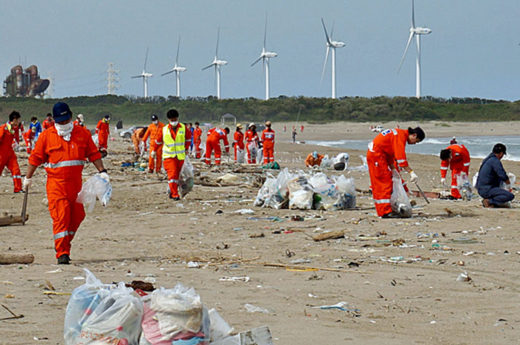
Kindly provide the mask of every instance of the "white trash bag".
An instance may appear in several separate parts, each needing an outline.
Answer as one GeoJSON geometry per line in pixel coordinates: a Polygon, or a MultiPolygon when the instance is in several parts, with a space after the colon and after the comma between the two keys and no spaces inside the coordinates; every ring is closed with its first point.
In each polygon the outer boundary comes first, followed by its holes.
{"type": "Polygon", "coordinates": [[[352,209],[356,207],[356,193],[355,186],[353,178],[347,178],[343,175],[341,175],[335,179],[335,183],[338,193],[338,197],[336,202],[334,205],[336,209],[352,209]]]}
{"type": "Polygon", "coordinates": [[[315,206],[316,209],[329,210],[334,208],[334,205],[337,199],[338,191],[333,181],[329,180],[326,174],[322,173],[317,173],[309,178],[309,182],[312,186],[314,191],[317,195],[317,202],[315,206]]]}
{"type": "Polygon", "coordinates": [[[193,189],[194,183],[194,169],[187,155],[184,162],[181,171],[179,178],[178,190],[181,197],[183,197],[189,193],[193,189]]]}
{"type": "Polygon", "coordinates": [[[407,194],[403,186],[400,175],[395,171],[393,171],[393,175],[392,179],[393,181],[393,189],[390,201],[392,210],[394,212],[401,215],[401,217],[406,218],[410,218],[412,215],[412,208],[407,194]]]}
{"type": "Polygon", "coordinates": [[[464,172],[461,172],[460,174],[456,176],[457,184],[457,188],[459,191],[463,200],[471,200],[473,196],[472,188],[469,179],[468,175],[464,172]]]}
{"type": "Polygon", "coordinates": [[[303,210],[312,209],[313,203],[313,198],[314,192],[311,185],[309,184],[307,179],[303,176],[298,176],[288,181],[289,199],[289,208],[294,209],[301,209],[303,210]]]}
{"type": "Polygon", "coordinates": [[[82,204],[87,207],[87,212],[92,212],[95,206],[96,198],[100,200],[101,204],[106,207],[111,198],[112,192],[112,187],[110,183],[106,180],[102,178],[98,173],[88,179],[82,186],[81,190],[77,197],[77,202],[82,204]]]}
{"type": "Polygon", "coordinates": [[[239,164],[245,163],[245,150],[239,149],[237,147],[237,163],[241,163],[239,164]]]}

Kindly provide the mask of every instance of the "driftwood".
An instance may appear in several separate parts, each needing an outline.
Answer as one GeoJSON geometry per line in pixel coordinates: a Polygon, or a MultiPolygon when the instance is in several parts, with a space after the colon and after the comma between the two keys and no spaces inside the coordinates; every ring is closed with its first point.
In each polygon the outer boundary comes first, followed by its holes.
{"type": "Polygon", "coordinates": [[[263,266],[268,267],[275,267],[289,269],[296,270],[300,270],[304,271],[305,270],[314,271],[318,270],[322,271],[341,272],[354,272],[350,270],[341,269],[337,268],[316,267],[312,267],[296,265],[290,265],[274,263],[263,263],[263,266]]]}
{"type": "MultiPolygon", "coordinates": [[[[0,226],[4,226],[19,223],[23,223],[22,216],[20,215],[21,216],[7,215],[9,216],[0,217],[0,226]]],[[[26,215],[25,220],[26,221],[28,220],[29,216],[30,215],[26,215]]]]}
{"type": "Polygon", "coordinates": [[[316,241],[322,241],[331,239],[335,239],[344,238],[345,232],[342,230],[338,230],[340,231],[332,231],[323,233],[313,236],[313,240],[316,241]]]}
{"type": "Polygon", "coordinates": [[[0,264],[29,264],[34,262],[34,255],[30,254],[0,254],[0,264]]]}

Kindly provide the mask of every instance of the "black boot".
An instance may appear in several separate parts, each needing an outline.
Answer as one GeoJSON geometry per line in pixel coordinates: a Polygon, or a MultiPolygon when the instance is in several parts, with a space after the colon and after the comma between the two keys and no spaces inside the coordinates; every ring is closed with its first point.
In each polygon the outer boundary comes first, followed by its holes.
{"type": "Polygon", "coordinates": [[[70,264],[70,259],[69,255],[65,254],[62,254],[57,260],[57,264],[63,264],[67,265],[70,264]]]}

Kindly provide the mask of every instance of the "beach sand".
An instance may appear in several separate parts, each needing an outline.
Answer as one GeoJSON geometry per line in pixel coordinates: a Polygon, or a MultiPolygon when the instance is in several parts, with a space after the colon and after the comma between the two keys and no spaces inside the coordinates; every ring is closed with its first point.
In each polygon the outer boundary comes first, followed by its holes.
{"type": "MultiPolygon", "coordinates": [[[[36,261],[29,265],[0,266],[0,303],[24,318],[0,321],[0,344],[63,344],[63,324],[68,295],[48,296],[43,294],[50,282],[57,292],[69,292],[83,283],[83,268],[89,268],[103,283],[150,279],[157,286],[174,287],[177,282],[194,287],[208,308],[214,307],[238,332],[266,324],[270,326],[275,344],[517,344],[520,337],[520,308],[517,302],[520,290],[520,241],[518,235],[519,203],[515,201],[512,209],[483,209],[480,197],[470,201],[431,200],[430,204],[417,197],[413,218],[387,220],[376,217],[371,197],[363,193],[357,194],[357,210],[325,211],[276,210],[255,207],[251,204],[259,188],[251,183],[251,176],[240,174],[241,185],[224,187],[195,185],[194,190],[178,203],[166,198],[166,180],[131,168],[120,168],[120,162],[131,158],[131,144],[117,137],[109,143],[109,156],[104,160],[110,174],[114,191],[108,208],[97,204],[93,213],[88,213],[73,242],[70,266],[55,265],[51,220],[45,202],[45,172],[40,168],[33,179],[28,210],[30,217],[25,226],[15,225],[0,228],[0,250],[4,253],[33,253],[36,261]],[[345,238],[316,242],[309,237],[326,230],[345,230],[345,238]],[[275,216],[281,221],[255,220],[233,212],[245,208],[253,209],[255,218],[275,216]],[[312,307],[335,304],[344,301],[352,311],[324,310],[312,307]],[[223,282],[218,279],[227,276],[249,276],[250,282],[223,282]],[[243,306],[247,303],[267,309],[270,313],[249,313],[243,306]],[[298,270],[267,266],[267,263],[303,267],[298,270]],[[455,279],[465,271],[472,281],[462,283],[455,279]],[[291,215],[304,215],[305,221],[291,221],[291,215]],[[188,261],[199,262],[200,268],[187,268],[188,261]]],[[[430,138],[468,135],[509,135],[518,133],[520,123],[420,123],[430,138]]],[[[290,143],[292,124],[276,124],[277,139],[275,156],[282,167],[304,170],[303,159],[314,150],[332,155],[344,150],[290,143]]],[[[303,134],[298,130],[297,141],[314,140],[366,139],[374,137],[367,124],[351,123],[306,124],[303,134]]],[[[439,190],[439,157],[409,154],[409,162],[419,176],[421,188],[428,191],[439,190]]],[[[8,175],[0,178],[0,210],[15,214],[20,212],[23,195],[12,193],[12,181],[8,175]]],[[[368,191],[368,172],[345,172],[346,177],[354,177],[358,190],[368,191]]],[[[520,162],[503,161],[506,170],[520,177],[520,162]]],[[[360,165],[362,151],[348,151],[351,157],[350,166],[360,165]]],[[[201,176],[219,176],[218,170],[201,167],[201,176]]],[[[19,153],[22,174],[26,172],[26,153],[19,153]]],[[[471,163],[471,176],[478,170],[480,159],[471,163]]],[[[90,164],[84,171],[85,180],[95,172],[90,164]]],[[[10,316],[4,308],[0,308],[0,319],[10,316]]],[[[417,123],[399,123],[401,128],[417,123]]],[[[220,175],[229,170],[224,163],[220,175]]],[[[382,124],[389,128],[396,123],[382,124]]]]}

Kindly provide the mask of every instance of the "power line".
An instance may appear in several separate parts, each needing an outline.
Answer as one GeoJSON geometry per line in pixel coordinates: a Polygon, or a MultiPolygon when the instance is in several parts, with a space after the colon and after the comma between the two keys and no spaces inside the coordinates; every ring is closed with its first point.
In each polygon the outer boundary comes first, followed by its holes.
{"type": "Polygon", "coordinates": [[[119,74],[118,76],[119,70],[114,70],[114,63],[109,63],[108,66],[109,66],[107,71],[108,75],[107,78],[107,94],[111,95],[115,93],[115,92],[119,87],[118,83],[119,81],[119,74]]]}

